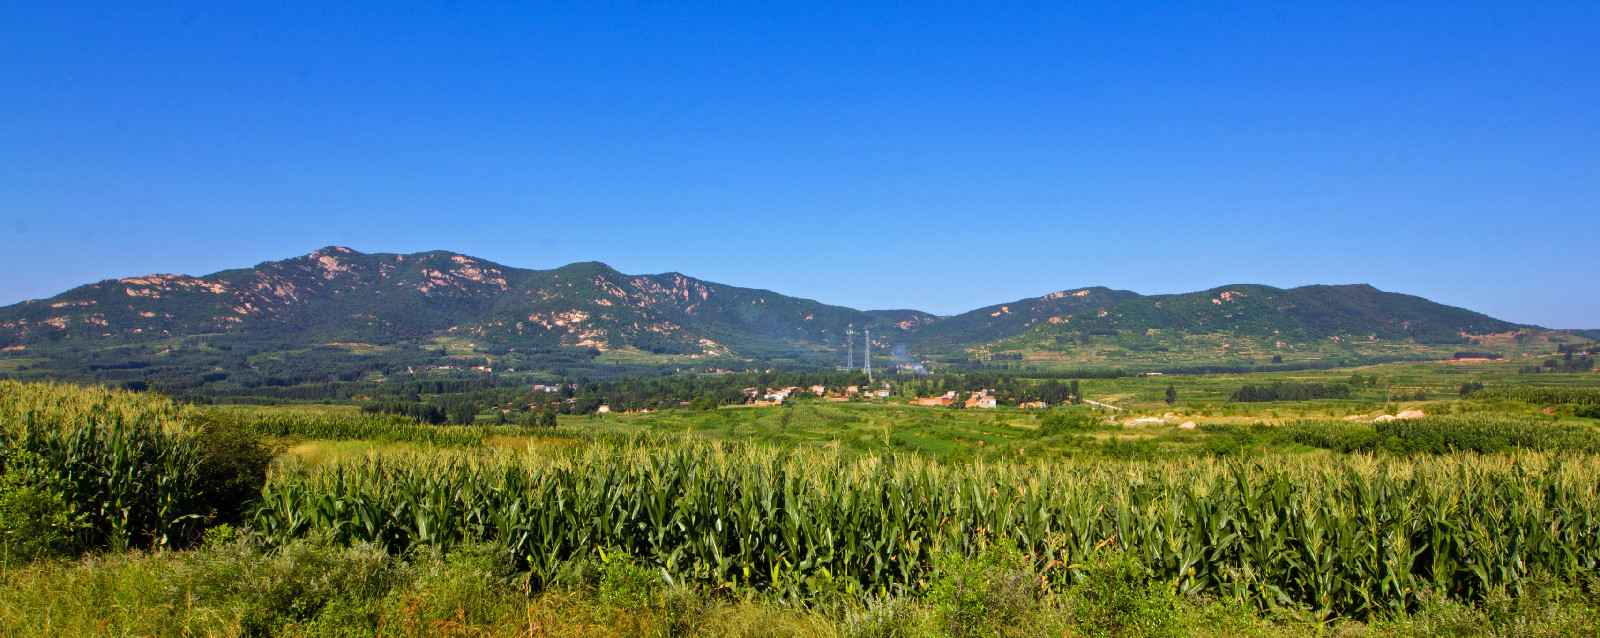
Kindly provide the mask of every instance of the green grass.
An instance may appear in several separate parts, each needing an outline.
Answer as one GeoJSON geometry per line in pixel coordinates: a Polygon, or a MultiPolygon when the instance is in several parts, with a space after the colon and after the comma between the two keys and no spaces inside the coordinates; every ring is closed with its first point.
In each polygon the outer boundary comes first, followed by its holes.
{"type": "Polygon", "coordinates": [[[1600,632],[1600,603],[1593,592],[1541,577],[1519,593],[1498,592],[1476,607],[1430,597],[1412,615],[1364,621],[1320,620],[1289,609],[1264,614],[1217,598],[1149,595],[1134,578],[1138,566],[1111,559],[1097,563],[1082,586],[1040,592],[1013,578],[1015,563],[1004,560],[949,561],[935,577],[950,593],[925,599],[896,597],[862,603],[842,600],[808,606],[788,605],[748,590],[703,590],[673,586],[622,565],[573,565],[573,583],[533,594],[505,571],[503,559],[491,547],[467,547],[448,556],[429,551],[398,558],[368,546],[342,547],[311,540],[272,552],[239,540],[213,542],[195,551],[96,555],[77,560],[0,568],[0,634],[15,638],[135,636],[233,638],[241,636],[314,637],[344,636],[755,637],[829,638],[899,636],[1142,636],[1151,638],[1358,637],[1385,638],[1533,636],[1555,638],[1586,638],[1600,632]]]}

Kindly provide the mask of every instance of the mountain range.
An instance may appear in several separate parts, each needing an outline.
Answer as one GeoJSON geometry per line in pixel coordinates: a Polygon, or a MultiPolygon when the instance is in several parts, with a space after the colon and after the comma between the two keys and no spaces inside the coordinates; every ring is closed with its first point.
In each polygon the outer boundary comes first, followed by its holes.
{"type": "Polygon", "coordinates": [[[185,347],[264,353],[333,348],[354,356],[397,348],[421,348],[494,357],[521,355],[525,366],[539,367],[538,355],[610,357],[614,360],[675,366],[691,360],[819,364],[841,359],[848,339],[860,350],[862,330],[871,330],[875,351],[904,345],[911,357],[935,361],[1016,361],[1048,366],[1147,365],[1342,358],[1348,360],[1386,356],[1425,358],[1478,347],[1503,352],[1549,350],[1551,342],[1585,341],[1579,334],[1516,324],[1482,314],[1364,285],[1316,285],[1285,289],[1243,283],[1186,294],[1148,295],[1100,287],[1073,288],[944,317],[916,310],[857,310],[762,290],[718,284],[680,274],[626,275],[600,262],[581,262],[549,270],[515,268],[447,251],[408,254],[366,253],[330,246],[299,257],[197,277],[167,274],[107,280],[78,287],[49,298],[0,307],[0,346],[11,359],[106,358],[134,358],[185,347]]]}

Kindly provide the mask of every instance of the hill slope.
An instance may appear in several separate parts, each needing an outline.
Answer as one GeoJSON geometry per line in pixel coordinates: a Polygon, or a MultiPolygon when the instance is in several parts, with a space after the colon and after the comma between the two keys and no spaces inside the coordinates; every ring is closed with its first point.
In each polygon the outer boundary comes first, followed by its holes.
{"type": "Polygon", "coordinates": [[[578,263],[551,270],[520,269],[444,251],[410,254],[367,254],[331,246],[300,257],[200,277],[161,275],[110,280],[79,287],[47,300],[26,302],[0,309],[0,345],[44,345],[68,340],[107,345],[133,344],[206,334],[226,342],[281,342],[286,348],[344,341],[384,345],[453,333],[498,348],[583,347],[610,350],[629,348],[671,354],[769,353],[835,344],[848,326],[900,330],[934,320],[930,314],[909,311],[869,313],[773,293],[706,282],[675,273],[628,277],[598,262],[578,263]]]}
{"type": "Polygon", "coordinates": [[[1582,341],[1579,336],[1505,322],[1481,314],[1363,285],[1281,288],[1244,284],[1185,294],[1148,296],[1100,287],[1071,289],[942,318],[916,310],[862,311],[760,290],[723,285],[673,273],[628,276],[595,261],[548,270],[520,269],[446,251],[407,254],[368,254],[333,246],[303,256],[201,276],[159,275],[108,280],[75,288],[54,297],[0,308],[0,348],[13,369],[132,378],[171,368],[198,379],[232,375],[263,384],[378,374],[419,365],[474,365],[559,370],[574,366],[593,372],[604,362],[621,372],[716,362],[722,367],[831,366],[840,362],[845,329],[873,329],[875,349],[904,344],[916,356],[963,362],[976,358],[1061,367],[1263,363],[1276,355],[1288,360],[1359,360],[1377,357],[1441,357],[1461,349],[1484,348],[1505,352],[1550,350],[1549,341],[1582,341]]]}
{"type": "Polygon", "coordinates": [[[980,347],[985,354],[1013,351],[1027,359],[1085,364],[1260,364],[1275,356],[1287,359],[1345,359],[1446,357],[1456,351],[1478,348],[1503,351],[1551,349],[1548,339],[1565,340],[1569,335],[1511,323],[1478,313],[1403,294],[1385,292],[1368,285],[1316,285],[1287,289],[1242,283],[1194,293],[1130,297],[1098,307],[1046,318],[1021,334],[1001,338],[980,347]]]}

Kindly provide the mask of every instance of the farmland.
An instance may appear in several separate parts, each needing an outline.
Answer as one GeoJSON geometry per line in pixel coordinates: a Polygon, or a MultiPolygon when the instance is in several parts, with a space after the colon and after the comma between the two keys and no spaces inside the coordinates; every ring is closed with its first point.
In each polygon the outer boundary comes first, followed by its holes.
{"type": "Polygon", "coordinates": [[[471,425],[433,425],[344,405],[188,406],[150,394],[0,382],[8,478],[4,512],[8,527],[0,622],[10,635],[1314,635],[1331,630],[1357,635],[1592,635],[1597,623],[1596,568],[1600,566],[1600,425],[1584,411],[1594,398],[1595,375],[1518,375],[1515,362],[1440,362],[1262,374],[1132,376],[1080,381],[1083,398],[1117,408],[963,409],[906,405],[918,386],[896,381],[889,397],[843,401],[798,397],[779,406],[561,415],[553,428],[520,425],[489,408],[471,425]],[[1228,401],[1245,384],[1341,384],[1340,398],[1260,402],[1228,401]],[[226,462],[241,450],[272,459],[263,479],[226,462]],[[34,544],[14,532],[24,510],[41,514],[27,530],[34,544]],[[1423,418],[1380,420],[1410,409],[1423,418]]]}

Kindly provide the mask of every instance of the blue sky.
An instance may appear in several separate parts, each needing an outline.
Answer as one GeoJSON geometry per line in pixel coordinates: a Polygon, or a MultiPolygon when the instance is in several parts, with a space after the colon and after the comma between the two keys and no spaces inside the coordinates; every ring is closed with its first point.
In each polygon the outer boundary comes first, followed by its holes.
{"type": "Polygon", "coordinates": [[[861,308],[916,308],[943,314],[1089,284],[1166,294],[1243,282],[1277,285],[1366,282],[1515,320],[1556,327],[1600,327],[1600,264],[1594,246],[1600,211],[1600,3],[1332,3],[1320,8],[1277,3],[950,4],[918,3],[570,3],[580,7],[495,8],[467,2],[326,6],[334,3],[65,4],[17,0],[0,5],[0,261],[0,305],[45,296],[98,279],[161,272],[203,274],[343,244],[369,253],[447,249],[531,269],[599,259],[631,274],[671,271],[861,308]]]}

